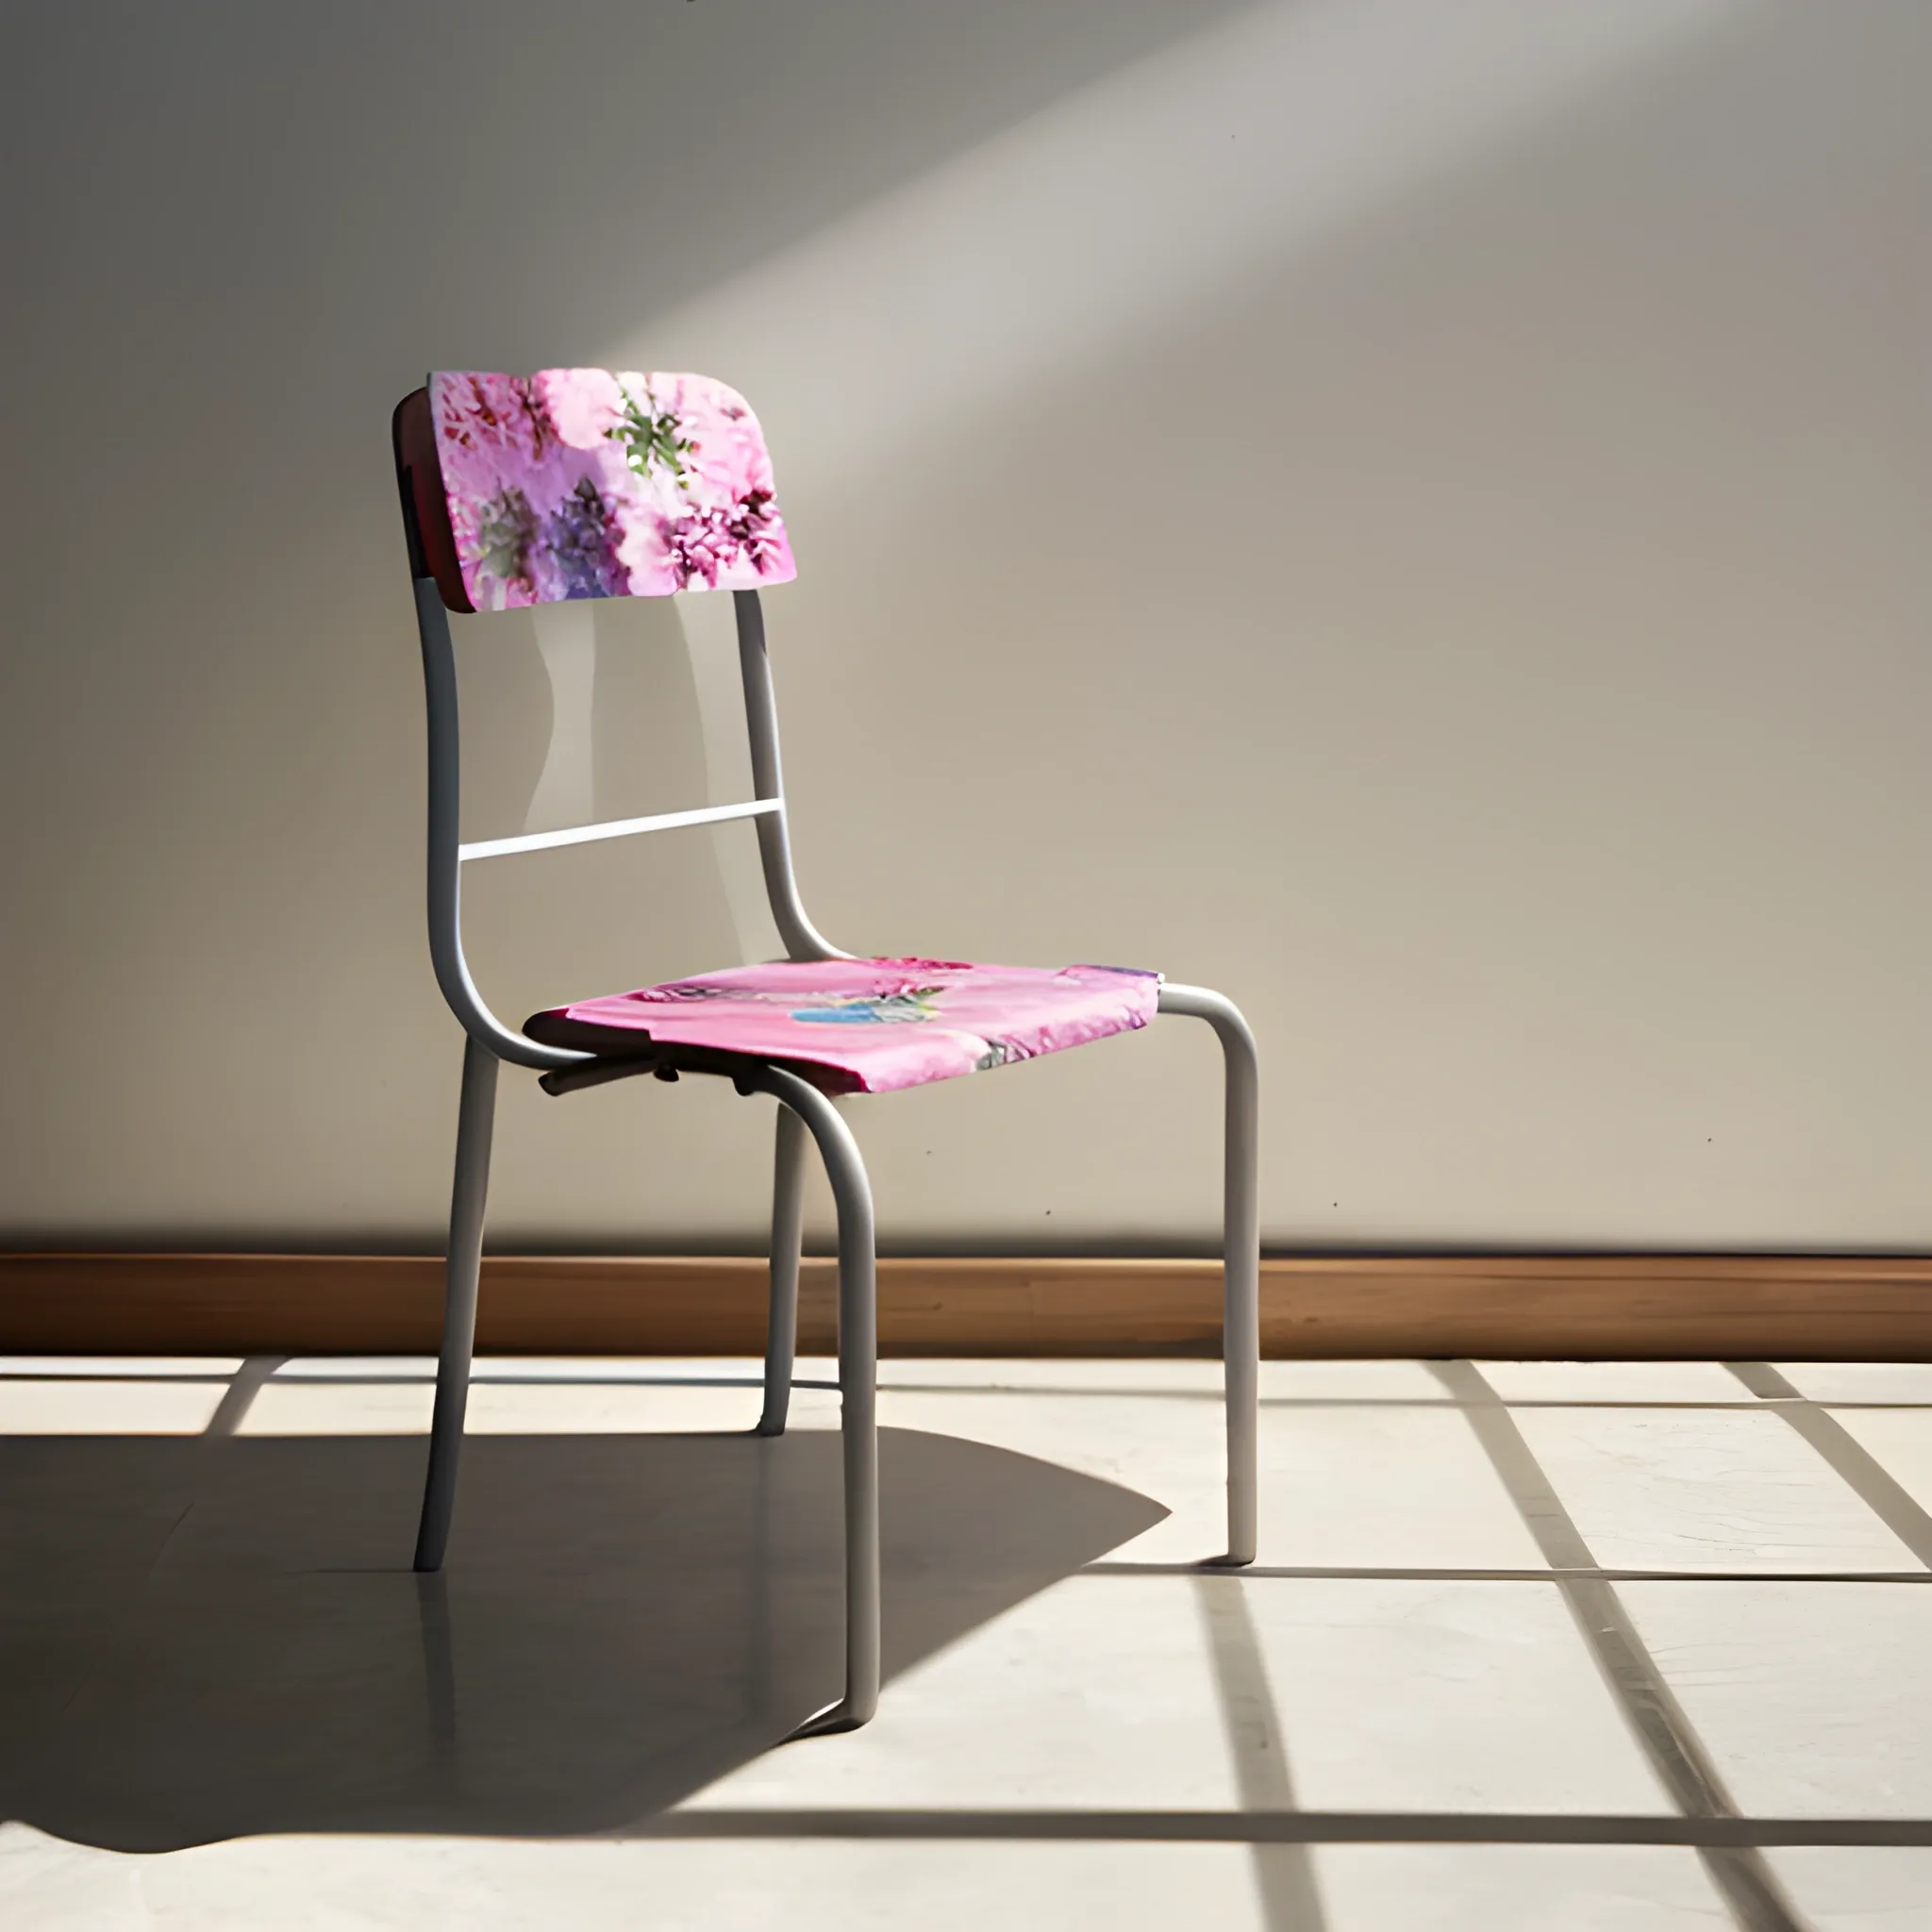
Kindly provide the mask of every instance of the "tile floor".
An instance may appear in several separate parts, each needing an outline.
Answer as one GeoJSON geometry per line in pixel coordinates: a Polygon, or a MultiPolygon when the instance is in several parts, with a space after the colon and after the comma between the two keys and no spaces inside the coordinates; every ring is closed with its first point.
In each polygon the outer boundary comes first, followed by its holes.
{"type": "Polygon", "coordinates": [[[1331,1362],[1266,1366],[1261,1560],[1240,1578],[1197,1567],[1218,1548],[1220,1422],[1212,1363],[895,1361],[882,1370],[890,1683],[878,1720],[860,1735],[774,1749],[789,1724],[837,1689],[836,1399],[804,1387],[783,1442],[754,1441],[755,1364],[491,1359],[479,1366],[458,1535],[444,1580],[420,1585],[405,1570],[430,1397],[421,1360],[12,1360],[0,1365],[0,1924],[25,1932],[569,1928],[575,1932],[1217,1926],[1230,1932],[1641,1932],[1691,1927],[1932,1932],[1932,1372],[1858,1365],[1331,1362]]]}

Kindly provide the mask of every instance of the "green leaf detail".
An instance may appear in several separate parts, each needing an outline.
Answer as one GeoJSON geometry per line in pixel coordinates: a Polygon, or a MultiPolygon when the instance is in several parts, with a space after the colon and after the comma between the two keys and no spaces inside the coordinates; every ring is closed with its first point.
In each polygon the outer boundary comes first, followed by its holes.
{"type": "Polygon", "coordinates": [[[624,405],[621,421],[607,433],[624,445],[628,468],[641,476],[648,475],[654,464],[672,478],[682,491],[690,488],[684,459],[693,446],[680,432],[680,423],[675,412],[660,408],[647,387],[641,402],[627,390],[623,390],[624,405]]]}

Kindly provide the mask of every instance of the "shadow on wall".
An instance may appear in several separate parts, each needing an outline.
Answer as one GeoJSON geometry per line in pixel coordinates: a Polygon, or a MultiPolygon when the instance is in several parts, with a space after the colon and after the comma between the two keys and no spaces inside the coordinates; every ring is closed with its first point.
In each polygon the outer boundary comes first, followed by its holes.
{"type": "MultiPolygon", "coordinates": [[[[0,1524],[10,1557],[0,1581],[0,1813],[81,1843],[149,1852],[264,1832],[575,1834],[635,1824],[771,1747],[838,1690],[842,1643],[838,1435],[798,1430],[787,1436],[477,1437],[466,1445],[463,1499],[447,1571],[430,1579],[407,1571],[424,1450],[421,1439],[15,1439],[0,1454],[0,1524]]],[[[951,1438],[889,1428],[881,1439],[887,1678],[1157,1523],[1167,1512],[1146,1497],[1021,1456],[951,1438]]]]}
{"type": "MultiPolygon", "coordinates": [[[[721,710],[736,704],[736,742],[743,744],[742,704],[737,697],[736,643],[681,609],[691,600],[619,599],[455,619],[465,756],[462,837],[476,840],[736,801],[752,795],[747,758],[714,774],[708,753],[721,710]],[[701,703],[698,672],[715,685],[722,670],[727,689],[701,703]]],[[[558,1000],[774,956],[781,949],[774,931],[742,916],[744,871],[757,874],[750,836],[727,849],[713,835],[686,834],[471,865],[463,877],[466,942],[509,1024],[558,1000]]],[[[727,625],[730,599],[714,597],[727,625]]]]}

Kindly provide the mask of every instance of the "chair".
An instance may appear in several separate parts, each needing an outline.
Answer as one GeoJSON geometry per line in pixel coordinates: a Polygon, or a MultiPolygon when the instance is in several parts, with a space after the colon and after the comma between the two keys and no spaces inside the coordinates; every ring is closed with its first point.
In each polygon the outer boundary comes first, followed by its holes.
{"type": "Polygon", "coordinates": [[[793,1370],[806,1135],[816,1142],[837,1207],[846,1629],[844,1695],[801,1727],[799,1736],[854,1728],[872,1717],[878,1699],[880,1594],[875,1398],[876,1332],[873,1203],[860,1153],[832,1096],[922,1084],[1142,1026],[1158,1012],[1203,1019],[1218,1033],[1225,1060],[1224,1336],[1228,1564],[1251,1563],[1256,1550],[1258,1219],[1257,1160],[1258,1074],[1253,1037],[1236,1007],[1217,993],[1117,967],[1032,971],[910,958],[858,959],[825,941],[804,912],[793,873],[759,590],[796,575],[759,426],[744,401],[721,383],[691,375],[553,369],[529,377],[439,372],[396,408],[392,432],[424,663],[428,731],[428,932],[435,974],[466,1036],[447,1257],[445,1313],[415,1569],[434,1573],[445,1557],[464,1424],[499,1062],[533,1069],[552,1095],[630,1076],[711,1075],[778,1101],[761,1436],[783,1433],[793,1370]],[[733,592],[756,796],[739,804],[460,844],[458,687],[448,615],[591,596],[656,595],[703,589],[733,592]],[[765,884],[787,958],[575,1004],[507,1027],[482,1001],[464,960],[458,907],[461,867],[491,856],[745,818],[755,821],[765,884]]]}

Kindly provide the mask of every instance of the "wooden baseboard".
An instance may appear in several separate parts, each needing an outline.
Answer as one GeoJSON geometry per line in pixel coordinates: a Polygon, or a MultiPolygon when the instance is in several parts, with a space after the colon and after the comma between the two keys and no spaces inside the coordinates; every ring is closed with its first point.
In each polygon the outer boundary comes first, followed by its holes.
{"type": "MultiPolygon", "coordinates": [[[[1273,1258],[1262,1265],[1262,1342],[1269,1357],[1413,1357],[1932,1360],[1932,1257],[1644,1257],[1273,1258]]],[[[441,1265],[435,1258],[291,1255],[19,1254],[0,1257],[0,1351],[17,1354],[421,1353],[434,1350],[440,1319],[441,1265]]],[[[880,1264],[880,1343],[891,1356],[1212,1355],[1218,1341],[1218,1268],[1196,1260],[888,1259],[880,1264]]],[[[498,1354],[754,1355],[763,1347],[764,1264],[745,1258],[504,1258],[485,1262],[477,1346],[498,1354]]],[[[824,1354],[832,1348],[833,1276],[829,1262],[807,1262],[801,1296],[801,1348],[824,1354]]]]}

